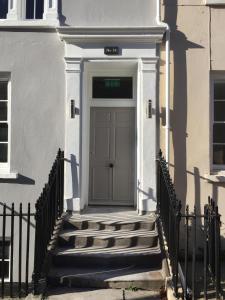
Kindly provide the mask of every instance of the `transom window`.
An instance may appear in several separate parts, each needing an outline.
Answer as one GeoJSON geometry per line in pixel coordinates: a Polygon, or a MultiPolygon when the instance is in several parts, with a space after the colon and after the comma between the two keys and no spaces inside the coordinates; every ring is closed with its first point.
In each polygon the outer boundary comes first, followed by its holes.
{"type": "Polygon", "coordinates": [[[225,165],[225,80],[216,80],[214,83],[214,87],[213,108],[213,165],[220,167],[223,166],[224,169],[225,165]]]}
{"type": "Polygon", "coordinates": [[[92,98],[99,99],[132,99],[133,97],[133,78],[131,77],[93,77],[92,82],[92,98]]]}
{"type": "Polygon", "coordinates": [[[9,160],[9,115],[8,94],[8,81],[2,80],[0,80],[0,166],[2,166],[2,164],[7,164],[9,160]]]}

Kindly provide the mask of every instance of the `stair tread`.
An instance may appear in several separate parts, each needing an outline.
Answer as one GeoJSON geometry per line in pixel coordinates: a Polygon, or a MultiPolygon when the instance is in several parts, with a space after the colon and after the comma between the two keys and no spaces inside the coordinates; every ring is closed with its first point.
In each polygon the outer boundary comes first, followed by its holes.
{"type": "Polygon", "coordinates": [[[100,239],[111,238],[109,237],[116,238],[121,238],[140,237],[153,237],[158,236],[158,234],[156,230],[151,231],[149,230],[122,230],[118,230],[114,231],[110,230],[100,230],[88,229],[84,229],[82,230],[65,230],[61,231],[60,236],[60,237],[64,238],[72,236],[91,237],[96,237],[100,239]]]}
{"type": "Polygon", "coordinates": [[[159,246],[153,247],[146,247],[136,246],[127,248],[121,247],[108,247],[110,248],[95,247],[91,246],[93,247],[77,248],[56,248],[53,253],[57,256],[58,255],[69,255],[96,256],[109,256],[122,255],[126,256],[139,255],[156,254],[160,254],[161,252],[160,248],[159,246]]]}
{"type": "Polygon", "coordinates": [[[110,215],[110,218],[109,216],[95,215],[81,215],[77,214],[77,215],[68,216],[68,217],[64,219],[67,221],[83,221],[96,222],[100,222],[107,225],[114,224],[128,224],[138,222],[143,222],[152,223],[156,221],[156,217],[136,216],[134,218],[133,214],[132,216],[127,215],[125,216],[110,215]]]}
{"type": "Polygon", "coordinates": [[[64,268],[56,267],[52,268],[48,276],[49,277],[56,277],[60,278],[71,277],[69,278],[76,277],[90,279],[106,281],[127,281],[146,280],[150,281],[152,280],[156,280],[160,281],[165,279],[161,269],[154,269],[141,267],[137,267],[134,265],[128,265],[121,267],[106,267],[84,268],[64,268]]]}

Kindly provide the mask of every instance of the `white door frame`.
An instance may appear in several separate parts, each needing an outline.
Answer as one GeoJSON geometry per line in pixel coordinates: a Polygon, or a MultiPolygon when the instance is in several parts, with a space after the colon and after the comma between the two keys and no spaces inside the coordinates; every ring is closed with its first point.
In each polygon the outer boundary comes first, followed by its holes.
{"type": "MultiPolygon", "coordinates": [[[[114,61],[106,62],[102,62],[97,61],[93,62],[84,62],[83,77],[83,84],[82,91],[83,89],[82,106],[82,147],[81,154],[82,158],[81,177],[81,202],[84,206],[88,206],[89,192],[89,164],[90,142],[90,107],[136,107],[137,103],[137,95],[138,91],[137,86],[137,79],[138,61],[134,60],[129,62],[125,61],[120,61],[119,63],[114,61]],[[133,77],[133,99],[92,99],[92,76],[126,76],[133,77]]],[[[134,163],[135,175],[135,184],[137,181],[137,155],[135,150],[135,159],[134,163]]],[[[134,206],[136,206],[137,202],[136,188],[134,184],[134,206]]],[[[135,134],[137,137],[137,125],[135,125],[135,134]]],[[[137,150],[137,145],[135,147],[137,150]]]]}
{"type": "MultiPolygon", "coordinates": [[[[65,206],[65,210],[80,211],[84,209],[88,204],[89,158],[89,131],[90,121],[89,102],[84,100],[88,98],[87,84],[88,82],[88,74],[87,70],[91,72],[91,66],[108,66],[109,71],[117,69],[117,75],[122,74],[122,70],[133,70],[137,77],[136,126],[137,134],[136,138],[137,142],[136,149],[137,154],[136,171],[137,183],[136,181],[137,209],[139,213],[155,211],[156,207],[156,155],[158,148],[156,135],[157,131],[157,106],[156,101],[157,79],[157,57],[153,56],[148,58],[110,59],[67,57],[65,58],[66,64],[66,95],[65,110],[66,114],[65,125],[65,187],[64,192],[65,206]],[[71,102],[74,98],[77,111],[75,118],[71,118],[71,102]],[[147,111],[149,100],[152,100],[152,117],[148,118],[147,111]]],[[[98,99],[95,105],[101,105],[98,99]]],[[[112,102],[108,105],[112,106],[112,102]]]]}

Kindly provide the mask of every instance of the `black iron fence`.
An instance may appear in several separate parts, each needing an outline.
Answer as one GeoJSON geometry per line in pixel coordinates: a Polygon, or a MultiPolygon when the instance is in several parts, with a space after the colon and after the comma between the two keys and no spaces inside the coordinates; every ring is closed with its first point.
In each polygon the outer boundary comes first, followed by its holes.
{"type": "Polygon", "coordinates": [[[1,225],[2,235],[0,243],[0,263],[1,289],[0,294],[2,299],[6,295],[12,297],[18,297],[20,298],[28,295],[30,287],[30,271],[29,273],[31,256],[30,251],[30,245],[32,241],[30,232],[33,224],[32,221],[34,214],[31,213],[30,202],[24,210],[21,202],[19,205],[18,210],[15,209],[15,205],[13,202],[11,206],[7,206],[6,204],[2,204],[0,216],[1,222],[0,220],[1,225]],[[18,258],[15,265],[15,258],[18,258]]]}
{"type": "Polygon", "coordinates": [[[63,151],[59,150],[56,158],[50,173],[48,182],[45,186],[35,206],[35,213],[31,213],[31,204],[22,205],[22,203],[9,205],[1,203],[0,210],[0,290],[0,297],[21,298],[26,296],[33,291],[37,293],[40,280],[45,277],[45,263],[48,256],[48,249],[53,233],[56,222],[62,214],[63,210],[64,165],[64,155],[63,151]]]}
{"type": "Polygon", "coordinates": [[[35,228],[36,228],[35,235],[35,244],[34,267],[33,277],[34,289],[34,293],[37,294],[39,293],[39,283],[45,276],[45,269],[46,259],[48,258],[49,250],[48,248],[52,238],[55,226],[57,221],[61,216],[63,212],[63,208],[64,170],[64,152],[59,149],[57,156],[50,173],[48,182],[45,186],[36,204],[36,208],[35,219],[36,223],[35,228]]]}
{"type": "Polygon", "coordinates": [[[204,213],[198,212],[195,206],[192,213],[187,205],[184,212],[182,211],[181,201],[177,199],[173,183],[170,176],[167,164],[160,151],[158,162],[158,211],[166,240],[172,273],[172,279],[176,296],[180,295],[180,288],[183,299],[196,299],[201,296],[208,300],[208,294],[215,299],[220,299],[221,289],[221,261],[220,230],[220,216],[218,212],[218,208],[213,200],[209,198],[207,203],[204,207],[204,213]]]}

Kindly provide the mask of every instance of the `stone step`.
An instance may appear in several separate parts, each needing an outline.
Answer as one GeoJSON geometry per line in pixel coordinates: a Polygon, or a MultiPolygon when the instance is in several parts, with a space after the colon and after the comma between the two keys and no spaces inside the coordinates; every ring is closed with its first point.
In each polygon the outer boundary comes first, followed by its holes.
{"type": "Polygon", "coordinates": [[[99,246],[105,248],[117,246],[127,247],[144,246],[149,247],[153,247],[157,246],[158,240],[157,231],[137,230],[132,231],[124,230],[113,231],[107,230],[98,230],[86,229],[84,230],[72,230],[62,231],[59,236],[58,243],[59,246],[70,246],[74,248],[82,248],[86,247],[99,246]]]}
{"type": "Polygon", "coordinates": [[[139,266],[154,267],[161,268],[162,258],[161,251],[159,245],[155,247],[151,247],[135,246],[131,248],[129,247],[114,247],[104,248],[95,246],[83,248],[56,248],[52,254],[52,259],[54,266],[66,266],[75,267],[82,266],[80,267],[95,266],[122,266],[128,264],[134,264],[139,266]]]}
{"type": "Polygon", "coordinates": [[[116,220],[109,221],[105,220],[105,221],[98,218],[89,220],[85,219],[69,218],[65,220],[64,220],[62,229],[63,228],[64,230],[69,229],[82,230],[86,229],[101,230],[110,230],[114,231],[121,230],[135,230],[144,229],[149,230],[151,231],[155,229],[155,221],[153,220],[144,221],[136,220],[126,220],[122,221],[116,220]]]}
{"type": "Polygon", "coordinates": [[[135,288],[158,291],[162,287],[165,285],[165,277],[162,271],[158,270],[155,270],[143,267],[141,268],[134,265],[127,265],[123,267],[106,267],[86,268],[52,268],[48,276],[48,284],[52,286],[61,286],[74,287],[87,288],[85,287],[94,288],[135,288]]]}

